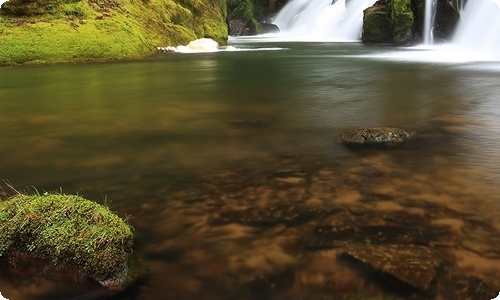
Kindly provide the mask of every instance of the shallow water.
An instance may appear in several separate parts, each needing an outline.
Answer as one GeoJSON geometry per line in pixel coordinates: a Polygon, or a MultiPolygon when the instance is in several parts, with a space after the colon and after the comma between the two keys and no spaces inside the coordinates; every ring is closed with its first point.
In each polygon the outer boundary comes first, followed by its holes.
{"type": "MultiPolygon", "coordinates": [[[[324,295],[392,295],[335,259],[339,247],[305,251],[302,242],[317,225],[386,225],[402,216],[420,228],[439,228],[443,234],[431,240],[434,246],[450,257],[444,263],[452,273],[473,275],[499,287],[500,257],[500,186],[500,135],[499,69],[497,63],[443,63],[386,58],[396,49],[355,44],[309,43],[285,43],[269,45],[249,44],[244,48],[276,48],[280,51],[221,52],[201,54],[162,54],[143,61],[105,64],[0,67],[0,176],[20,190],[62,190],[101,202],[107,201],[120,216],[132,215],[131,222],[137,232],[137,250],[146,256],[152,275],[128,293],[117,295],[117,299],[295,299],[324,295]],[[359,126],[398,126],[412,133],[413,139],[403,147],[386,149],[349,149],[335,141],[340,132],[359,126]],[[266,220],[264,211],[294,205],[310,213],[303,221],[266,220]]],[[[30,299],[44,292],[42,287],[16,285],[5,279],[0,281],[0,293],[10,299],[30,299]]]]}

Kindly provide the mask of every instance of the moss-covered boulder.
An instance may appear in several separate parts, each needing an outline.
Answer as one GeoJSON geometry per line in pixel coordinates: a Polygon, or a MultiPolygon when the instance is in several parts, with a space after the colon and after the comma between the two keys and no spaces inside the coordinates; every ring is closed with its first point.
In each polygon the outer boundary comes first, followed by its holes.
{"type": "Polygon", "coordinates": [[[411,0],[380,0],[370,7],[364,10],[363,21],[363,30],[362,41],[366,43],[391,43],[397,45],[408,45],[412,44],[414,36],[415,18],[411,0]]]}
{"type": "Polygon", "coordinates": [[[86,278],[99,283],[103,286],[120,286],[126,283],[129,271],[128,266],[133,244],[133,234],[131,226],[125,222],[106,207],[76,195],[55,194],[33,195],[18,194],[0,203],[0,259],[14,267],[21,262],[29,261],[30,266],[39,265],[41,270],[70,270],[75,278],[86,278]]]}
{"type": "Polygon", "coordinates": [[[220,0],[82,0],[8,0],[0,10],[0,33],[1,39],[0,64],[78,62],[105,61],[141,58],[156,53],[156,47],[169,45],[174,46],[187,43],[198,38],[211,38],[222,44],[227,43],[226,1],[220,0]]]}
{"type": "Polygon", "coordinates": [[[414,14],[412,10],[411,0],[391,0],[391,18],[393,30],[393,43],[400,45],[411,45],[413,37],[414,19],[414,14]]]}

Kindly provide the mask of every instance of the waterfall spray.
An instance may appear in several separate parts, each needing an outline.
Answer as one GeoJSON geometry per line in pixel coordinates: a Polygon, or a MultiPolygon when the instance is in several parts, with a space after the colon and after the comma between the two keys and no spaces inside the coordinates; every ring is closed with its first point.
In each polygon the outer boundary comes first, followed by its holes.
{"type": "Polygon", "coordinates": [[[332,0],[290,0],[278,14],[273,23],[277,25],[280,29],[280,34],[270,36],[283,40],[318,41],[359,41],[361,37],[363,14],[363,10],[372,5],[377,0],[336,0],[332,5],[332,0]]]}
{"type": "Polygon", "coordinates": [[[453,44],[476,53],[477,56],[485,56],[496,60],[500,60],[500,0],[469,0],[461,14],[461,21],[458,26],[453,40],[453,44]]]}

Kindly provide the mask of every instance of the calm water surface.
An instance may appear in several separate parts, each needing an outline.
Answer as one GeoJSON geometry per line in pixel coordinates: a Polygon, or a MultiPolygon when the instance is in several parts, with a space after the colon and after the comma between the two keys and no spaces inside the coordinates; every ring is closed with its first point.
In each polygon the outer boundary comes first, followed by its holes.
{"type": "MultiPolygon", "coordinates": [[[[151,278],[116,299],[292,299],[286,296],[320,293],[340,295],[364,291],[372,296],[382,292],[364,282],[362,276],[335,264],[335,250],[303,252],[295,249],[299,238],[319,224],[338,224],[327,214],[317,215],[299,224],[256,224],[235,219],[221,222],[220,211],[266,209],[271,205],[293,203],[319,208],[339,207],[369,215],[402,214],[421,216],[430,224],[439,224],[449,229],[443,239],[453,237],[445,250],[455,259],[450,264],[451,270],[464,270],[493,284],[499,285],[500,253],[500,184],[500,66],[493,64],[441,64],[377,59],[376,55],[389,49],[351,44],[273,44],[281,50],[159,55],[145,61],[103,64],[0,67],[0,178],[7,180],[20,190],[36,189],[50,191],[59,189],[101,202],[106,198],[119,215],[129,214],[137,235],[137,250],[146,256],[151,268],[151,278]],[[337,143],[336,138],[341,132],[358,126],[398,126],[414,134],[414,139],[402,148],[386,149],[348,149],[337,143]],[[450,213],[429,214],[428,206],[450,213]],[[258,284],[279,287],[272,294],[258,284]],[[479,229],[470,224],[471,218],[484,225],[479,229]]],[[[43,287],[19,286],[4,278],[0,283],[0,292],[9,299],[30,299],[43,292],[43,287]]]]}

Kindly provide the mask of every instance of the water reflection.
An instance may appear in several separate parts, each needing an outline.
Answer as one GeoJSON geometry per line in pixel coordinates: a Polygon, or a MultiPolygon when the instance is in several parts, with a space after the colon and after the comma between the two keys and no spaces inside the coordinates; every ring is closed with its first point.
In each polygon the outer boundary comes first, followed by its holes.
{"type": "MultiPolygon", "coordinates": [[[[329,243],[316,229],[331,226],[340,228],[390,226],[416,229],[409,236],[424,231],[425,243],[445,256],[443,263],[450,276],[474,276],[495,285],[500,284],[494,274],[500,271],[498,193],[499,167],[498,119],[500,111],[495,97],[499,92],[496,73],[456,66],[370,60],[359,56],[380,50],[350,45],[288,45],[285,51],[166,55],[141,62],[11,68],[2,69],[1,96],[0,175],[21,189],[32,184],[40,190],[64,189],[101,202],[106,195],[118,213],[133,215],[132,223],[137,230],[138,250],[147,256],[153,276],[120,299],[300,299],[328,294],[351,299],[353,294],[367,298],[379,295],[398,298],[337,259],[338,245],[311,250],[314,245],[329,243]],[[403,148],[386,150],[348,150],[334,141],[342,131],[356,126],[396,125],[414,132],[414,140],[403,148]]],[[[0,282],[1,293],[13,299],[28,299],[41,290],[15,286],[5,280],[0,282]]],[[[339,237],[342,243],[353,242],[339,237]]]]}

